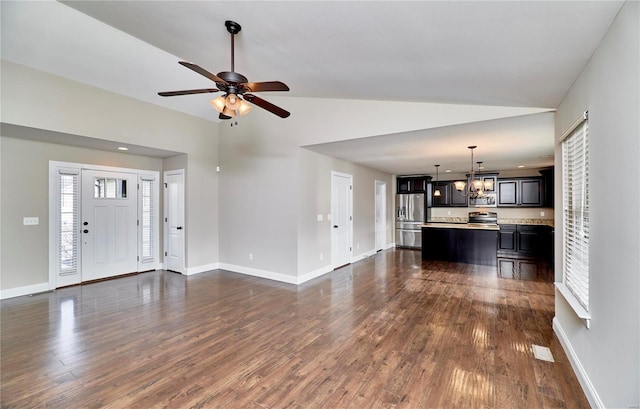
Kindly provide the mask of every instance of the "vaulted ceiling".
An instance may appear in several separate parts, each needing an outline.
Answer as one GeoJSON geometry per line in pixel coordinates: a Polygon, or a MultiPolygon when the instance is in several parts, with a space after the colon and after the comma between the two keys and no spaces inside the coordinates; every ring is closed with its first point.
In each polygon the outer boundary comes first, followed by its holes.
{"type": "MultiPolygon", "coordinates": [[[[292,105],[297,97],[550,108],[556,108],[597,47],[624,2],[618,1],[497,1],[275,1],[115,1],[15,2],[2,0],[2,58],[20,64],[217,122],[217,114],[208,104],[211,94],[160,99],[155,92],[165,90],[212,87],[213,83],[177,64],[177,60],[192,61],[215,73],[230,69],[230,38],[223,21],[236,20],[243,28],[236,38],[235,69],[253,81],[281,80],[289,85],[292,105]]],[[[514,167],[507,148],[521,137],[528,138],[549,118],[525,118],[519,126],[513,120],[495,121],[460,128],[426,132],[434,142],[430,150],[441,149],[460,133],[479,135],[477,144],[507,145],[491,154],[496,167],[514,167]]],[[[318,151],[398,174],[413,167],[404,166],[425,138],[408,135],[392,139],[378,138],[376,152],[369,152],[355,141],[315,147],[318,151]],[[376,155],[387,159],[374,160],[376,155]]],[[[533,149],[530,156],[516,159],[544,165],[539,159],[553,153],[553,139],[545,136],[544,146],[533,149]]]]}

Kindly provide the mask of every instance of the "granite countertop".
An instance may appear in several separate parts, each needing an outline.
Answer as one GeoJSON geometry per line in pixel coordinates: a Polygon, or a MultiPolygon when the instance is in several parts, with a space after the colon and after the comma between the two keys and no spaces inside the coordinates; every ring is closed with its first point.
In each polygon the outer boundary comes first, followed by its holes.
{"type": "Polygon", "coordinates": [[[490,225],[471,223],[454,223],[430,222],[422,225],[422,227],[431,228],[447,228],[464,229],[487,230],[499,230],[499,225],[490,225]]]}

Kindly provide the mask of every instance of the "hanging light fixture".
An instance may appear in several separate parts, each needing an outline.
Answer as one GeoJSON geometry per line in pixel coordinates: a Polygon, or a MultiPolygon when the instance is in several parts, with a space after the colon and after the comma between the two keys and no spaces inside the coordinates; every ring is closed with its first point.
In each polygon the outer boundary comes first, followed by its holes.
{"type": "MultiPolygon", "coordinates": [[[[479,176],[476,180],[476,172],[474,171],[473,150],[478,146],[467,146],[471,151],[471,159],[469,177],[469,183],[467,188],[467,182],[463,181],[455,181],[454,186],[461,196],[467,196],[471,198],[486,197],[486,190],[493,190],[493,181],[491,180],[483,181],[479,176]]],[[[477,162],[478,166],[478,171],[479,173],[482,162],[477,162]]]]}
{"type": "Polygon", "coordinates": [[[433,194],[434,197],[440,197],[441,195],[441,193],[439,189],[439,185],[438,180],[439,182],[439,166],[441,165],[437,164],[439,165],[434,165],[436,168],[436,182],[435,186],[436,186],[434,191],[433,194]]]}
{"type": "Polygon", "coordinates": [[[249,112],[252,108],[250,104],[245,101],[240,96],[235,94],[229,93],[229,94],[217,97],[209,101],[211,106],[217,111],[229,117],[234,117],[238,115],[244,115],[249,112]]]}

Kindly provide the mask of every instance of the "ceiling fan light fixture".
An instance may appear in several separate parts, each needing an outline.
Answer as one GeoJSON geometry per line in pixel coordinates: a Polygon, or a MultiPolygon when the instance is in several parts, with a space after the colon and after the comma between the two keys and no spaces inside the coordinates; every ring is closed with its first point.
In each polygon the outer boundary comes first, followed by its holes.
{"type": "Polygon", "coordinates": [[[222,114],[228,117],[235,117],[236,115],[236,111],[225,106],[225,107],[222,112],[222,114]]]}
{"type": "Polygon", "coordinates": [[[211,106],[217,111],[221,113],[224,111],[225,105],[225,97],[223,96],[219,96],[209,101],[211,106]]]}
{"type": "Polygon", "coordinates": [[[233,93],[229,93],[226,98],[225,102],[225,106],[230,109],[236,111],[239,107],[240,103],[240,99],[237,95],[233,93]]]}
{"type": "Polygon", "coordinates": [[[243,100],[240,100],[240,102],[237,110],[240,116],[247,114],[250,110],[251,112],[252,107],[250,104],[243,100]]]}

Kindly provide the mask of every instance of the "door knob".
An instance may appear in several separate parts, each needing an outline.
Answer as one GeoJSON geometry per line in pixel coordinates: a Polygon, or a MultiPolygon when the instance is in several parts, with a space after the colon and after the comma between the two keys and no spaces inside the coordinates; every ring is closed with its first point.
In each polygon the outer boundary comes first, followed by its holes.
{"type": "Polygon", "coordinates": [[[90,231],[86,229],[82,231],[84,232],[82,233],[87,233],[90,231]]]}
{"type": "Polygon", "coordinates": [[[179,226],[175,229],[180,230],[184,229],[183,228],[182,226],[179,226]]]}
{"type": "Polygon", "coordinates": [[[333,228],[338,228],[338,225],[333,225],[333,228]]]}
{"type": "Polygon", "coordinates": [[[85,226],[89,225],[87,224],[89,223],[85,221],[83,224],[85,226]]]}

